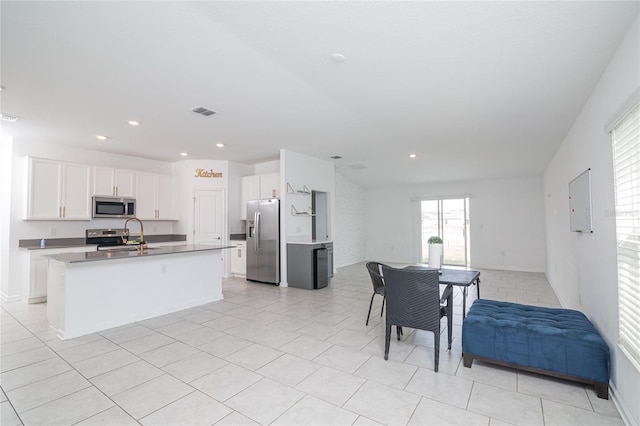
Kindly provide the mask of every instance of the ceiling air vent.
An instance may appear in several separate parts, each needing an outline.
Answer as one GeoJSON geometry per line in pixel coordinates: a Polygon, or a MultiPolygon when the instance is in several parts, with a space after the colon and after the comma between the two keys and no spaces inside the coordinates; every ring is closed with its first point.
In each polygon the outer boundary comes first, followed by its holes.
{"type": "Polygon", "coordinates": [[[335,155],[330,157],[332,159],[337,159],[335,160],[340,159],[342,158],[342,157],[338,155],[335,155]]]}
{"type": "Polygon", "coordinates": [[[5,121],[12,122],[16,122],[19,118],[19,117],[6,114],[0,113],[0,120],[5,121]]]}
{"type": "Polygon", "coordinates": [[[192,111],[198,114],[200,114],[204,116],[210,116],[216,114],[216,112],[203,107],[197,107],[192,110],[192,111]]]}

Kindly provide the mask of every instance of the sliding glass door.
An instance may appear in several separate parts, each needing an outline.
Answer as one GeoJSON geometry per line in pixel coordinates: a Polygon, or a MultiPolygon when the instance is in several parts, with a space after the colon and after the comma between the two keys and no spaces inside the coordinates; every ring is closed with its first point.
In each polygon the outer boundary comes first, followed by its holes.
{"type": "Polygon", "coordinates": [[[421,201],[420,221],[421,249],[421,262],[428,263],[428,239],[432,236],[438,236],[442,238],[444,247],[443,264],[448,265],[469,266],[469,227],[468,198],[459,198],[457,199],[438,199],[421,201]]]}

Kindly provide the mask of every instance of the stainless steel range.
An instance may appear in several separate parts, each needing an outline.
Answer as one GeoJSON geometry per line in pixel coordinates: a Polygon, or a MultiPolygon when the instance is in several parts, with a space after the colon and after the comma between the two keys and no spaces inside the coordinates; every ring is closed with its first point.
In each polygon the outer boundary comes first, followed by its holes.
{"type": "Polygon", "coordinates": [[[125,228],[109,228],[105,229],[87,229],[85,233],[85,243],[88,245],[97,245],[97,250],[136,250],[136,248],[126,244],[122,237],[127,235],[129,239],[132,236],[128,236],[128,230],[125,228]]]}

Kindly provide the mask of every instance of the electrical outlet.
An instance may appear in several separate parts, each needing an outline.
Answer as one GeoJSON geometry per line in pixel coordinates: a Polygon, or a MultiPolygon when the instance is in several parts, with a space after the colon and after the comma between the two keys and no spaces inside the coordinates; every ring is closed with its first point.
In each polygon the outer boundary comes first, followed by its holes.
{"type": "Polygon", "coordinates": [[[57,228],[50,228],[50,236],[54,237],[55,236],[57,235],[57,228]]]}

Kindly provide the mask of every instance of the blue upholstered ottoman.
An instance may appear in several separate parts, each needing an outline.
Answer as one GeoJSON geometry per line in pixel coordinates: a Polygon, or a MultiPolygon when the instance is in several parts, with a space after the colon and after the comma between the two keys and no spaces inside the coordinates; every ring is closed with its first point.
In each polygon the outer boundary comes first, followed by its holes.
{"type": "Polygon", "coordinates": [[[484,299],[477,299],[472,305],[463,323],[462,334],[462,347],[465,367],[470,367],[475,359],[594,385],[599,398],[608,399],[609,366],[610,362],[609,349],[606,343],[585,315],[575,310],[539,307],[484,299]]]}

